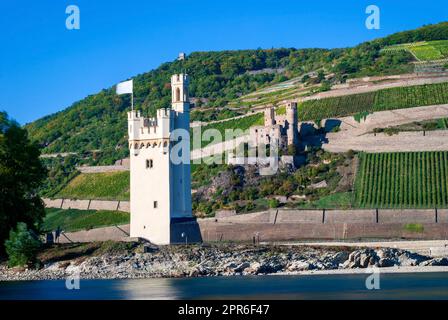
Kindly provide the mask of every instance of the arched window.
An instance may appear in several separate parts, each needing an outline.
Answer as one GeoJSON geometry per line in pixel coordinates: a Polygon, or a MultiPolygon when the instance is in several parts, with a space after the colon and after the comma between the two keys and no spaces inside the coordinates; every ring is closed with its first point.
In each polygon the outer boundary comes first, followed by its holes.
{"type": "Polygon", "coordinates": [[[180,88],[176,88],[176,93],[175,97],[176,97],[175,101],[178,102],[180,101],[180,88]]]}

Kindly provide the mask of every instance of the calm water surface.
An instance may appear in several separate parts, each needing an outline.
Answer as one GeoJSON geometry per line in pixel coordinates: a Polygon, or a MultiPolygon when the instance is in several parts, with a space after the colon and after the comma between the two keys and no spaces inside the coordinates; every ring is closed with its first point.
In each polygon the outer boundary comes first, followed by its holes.
{"type": "Polygon", "coordinates": [[[143,279],[121,280],[80,280],[80,290],[67,290],[63,280],[39,281],[0,282],[0,300],[11,299],[448,299],[448,273],[418,273],[416,274],[382,274],[380,280],[380,290],[368,290],[365,285],[365,281],[368,274],[344,275],[281,276],[227,277],[217,277],[174,279],[143,279]]]}

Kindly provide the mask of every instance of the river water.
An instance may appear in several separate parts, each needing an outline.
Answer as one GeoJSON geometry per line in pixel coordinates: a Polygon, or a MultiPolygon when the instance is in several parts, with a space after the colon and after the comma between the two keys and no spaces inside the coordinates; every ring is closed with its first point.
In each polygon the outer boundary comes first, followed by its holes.
{"type": "Polygon", "coordinates": [[[335,275],[263,276],[208,277],[200,278],[166,279],[89,280],[80,280],[79,289],[67,290],[66,280],[0,282],[0,300],[21,299],[168,299],[448,299],[448,273],[380,274],[380,289],[367,290],[365,281],[369,274],[335,275]]]}

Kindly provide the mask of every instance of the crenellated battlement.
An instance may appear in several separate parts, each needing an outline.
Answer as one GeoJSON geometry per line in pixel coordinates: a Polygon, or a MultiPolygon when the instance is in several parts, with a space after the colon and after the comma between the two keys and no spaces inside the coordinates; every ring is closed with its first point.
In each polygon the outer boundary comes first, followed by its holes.
{"type": "Polygon", "coordinates": [[[173,126],[173,121],[174,115],[172,110],[168,109],[158,109],[156,117],[149,118],[143,117],[139,111],[134,111],[128,112],[128,131],[130,144],[131,146],[133,141],[160,140],[165,139],[169,139],[173,126]]]}

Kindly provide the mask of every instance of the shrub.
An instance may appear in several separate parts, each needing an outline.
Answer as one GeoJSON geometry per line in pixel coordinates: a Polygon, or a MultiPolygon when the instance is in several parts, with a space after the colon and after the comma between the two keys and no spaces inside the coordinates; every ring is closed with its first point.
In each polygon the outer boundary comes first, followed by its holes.
{"type": "Polygon", "coordinates": [[[288,155],[293,156],[297,155],[298,153],[298,148],[294,145],[290,145],[287,147],[287,151],[288,155]]]}
{"type": "Polygon", "coordinates": [[[421,233],[424,231],[424,228],[422,224],[416,224],[410,223],[405,225],[405,230],[408,231],[412,232],[421,233]]]}
{"type": "Polygon", "coordinates": [[[268,200],[268,204],[270,208],[275,208],[279,207],[280,203],[278,199],[274,198],[268,200]]]}
{"type": "Polygon", "coordinates": [[[371,112],[365,111],[361,112],[360,112],[354,115],[354,120],[358,122],[359,123],[361,123],[361,121],[366,121],[367,117],[370,113],[371,112]]]}
{"type": "Polygon", "coordinates": [[[10,232],[9,239],[5,241],[5,245],[6,251],[8,255],[8,264],[10,267],[17,266],[23,266],[34,262],[36,258],[37,252],[41,244],[32,231],[28,230],[27,225],[22,222],[18,222],[16,230],[11,230],[10,232]]]}
{"type": "Polygon", "coordinates": [[[334,127],[331,129],[331,132],[335,132],[334,133],[342,131],[341,130],[340,125],[338,125],[334,127]]]}
{"type": "Polygon", "coordinates": [[[389,127],[384,129],[384,133],[389,136],[390,136],[394,135],[399,134],[399,129],[397,128],[389,127]]]}

